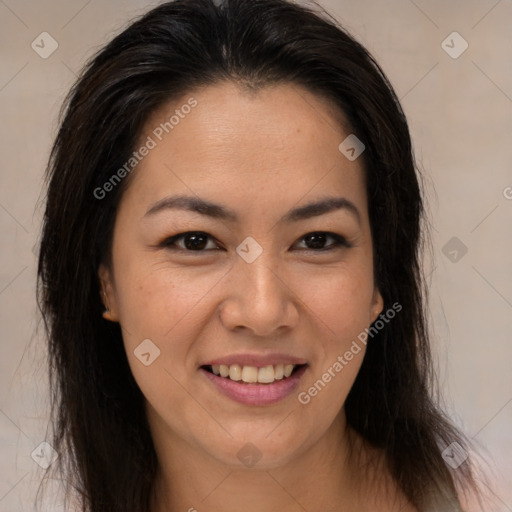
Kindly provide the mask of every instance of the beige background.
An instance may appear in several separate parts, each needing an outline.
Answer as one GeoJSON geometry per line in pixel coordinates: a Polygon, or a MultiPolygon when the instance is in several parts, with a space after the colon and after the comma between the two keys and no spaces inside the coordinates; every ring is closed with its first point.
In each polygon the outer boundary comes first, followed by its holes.
{"type": "MultiPolygon", "coordinates": [[[[433,229],[434,259],[425,264],[431,280],[432,315],[440,379],[448,413],[482,449],[493,470],[490,481],[496,504],[488,510],[512,511],[512,216],[512,0],[359,0],[325,0],[321,3],[371,50],[392,81],[408,117],[419,163],[425,169],[433,229]],[[468,49],[455,60],[446,53],[441,43],[455,30],[468,42],[468,49]],[[467,247],[467,253],[454,263],[453,247],[445,244],[454,236],[467,247]]],[[[35,265],[34,246],[37,242],[41,209],[34,208],[41,192],[43,170],[56,129],[58,109],[77,72],[92,53],[122,29],[130,19],[155,5],[143,0],[120,1],[78,0],[0,0],[0,106],[1,110],[0,223],[1,240],[0,275],[0,512],[33,511],[33,498],[42,471],[30,455],[45,438],[47,405],[44,352],[40,335],[34,333],[38,317],[34,299],[35,265]],[[31,47],[31,42],[45,30],[58,42],[58,50],[44,60],[31,47]]],[[[58,505],[46,505],[44,510],[61,511],[58,505]]],[[[462,41],[446,42],[458,50],[462,41]]]]}

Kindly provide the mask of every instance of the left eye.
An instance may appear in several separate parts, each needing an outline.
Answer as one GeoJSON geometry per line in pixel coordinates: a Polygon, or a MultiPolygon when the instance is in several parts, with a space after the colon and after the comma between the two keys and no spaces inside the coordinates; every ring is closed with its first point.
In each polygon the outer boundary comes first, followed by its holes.
{"type": "Polygon", "coordinates": [[[309,247],[305,250],[324,251],[332,250],[340,246],[351,247],[351,246],[344,237],[334,233],[324,232],[313,232],[304,236],[301,240],[303,240],[307,243],[310,243],[313,247],[309,248],[309,247]],[[323,246],[328,238],[334,239],[334,243],[325,248],[320,246],[323,246]]]}
{"type": "MultiPolygon", "coordinates": [[[[174,246],[189,252],[204,252],[208,243],[208,239],[214,239],[210,235],[204,232],[186,232],[168,238],[161,243],[160,246],[171,249],[174,246]],[[179,245],[175,242],[183,240],[184,245],[179,245]]],[[[299,240],[311,246],[303,249],[306,250],[311,250],[316,252],[332,250],[340,246],[351,247],[345,238],[340,235],[333,233],[320,231],[306,234],[299,240]],[[330,237],[335,242],[326,247],[323,247],[330,237]]]]}

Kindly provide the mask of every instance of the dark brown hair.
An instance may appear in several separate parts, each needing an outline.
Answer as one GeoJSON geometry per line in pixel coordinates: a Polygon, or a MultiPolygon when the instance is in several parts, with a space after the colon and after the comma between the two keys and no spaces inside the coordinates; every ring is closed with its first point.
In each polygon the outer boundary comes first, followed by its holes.
{"type": "Polygon", "coordinates": [[[442,414],[432,397],[433,376],[425,310],[423,279],[419,259],[421,253],[423,205],[407,122],[389,81],[372,56],[337,23],[302,6],[282,0],[179,0],[158,6],[126,28],[88,63],[66,100],[47,172],[47,199],[38,269],[38,299],[48,338],[55,448],[62,454],[56,465],[72,488],[80,494],[84,512],[149,512],[158,462],[145,415],[143,395],[132,376],[124,350],[120,326],[103,320],[97,269],[101,262],[108,262],[117,207],[128,179],[99,200],[94,193],[130,158],[147,118],[165,103],[199,87],[229,80],[257,90],[276,83],[296,84],[331,100],[344,113],[352,131],[366,146],[363,156],[374,252],[376,283],[383,297],[385,310],[397,301],[403,308],[399,315],[376,334],[368,344],[366,356],[345,404],[348,424],[373,445],[383,449],[389,468],[404,494],[421,510],[460,510],[457,492],[474,487],[468,458],[455,472],[447,467],[440,452],[454,440],[469,451],[465,439],[442,414]]]}

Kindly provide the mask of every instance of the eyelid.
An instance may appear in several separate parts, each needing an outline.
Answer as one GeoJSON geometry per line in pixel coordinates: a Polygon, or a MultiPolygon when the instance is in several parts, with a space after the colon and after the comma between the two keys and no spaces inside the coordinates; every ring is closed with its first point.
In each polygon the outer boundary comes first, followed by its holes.
{"type": "MultiPolygon", "coordinates": [[[[298,242],[303,242],[308,235],[318,234],[322,234],[335,240],[336,243],[329,245],[326,248],[320,249],[300,248],[301,251],[316,253],[324,253],[345,247],[346,248],[352,248],[353,244],[347,240],[347,238],[335,232],[315,230],[306,233],[297,239],[294,245],[298,242]]],[[[170,249],[170,246],[175,245],[176,241],[183,239],[186,235],[193,234],[206,236],[210,241],[214,241],[218,246],[219,244],[215,237],[204,231],[185,231],[164,239],[158,246],[164,248],[170,249]]],[[[195,251],[177,247],[175,250],[188,253],[204,253],[212,251],[212,249],[204,249],[195,251]]]]}
{"type": "Polygon", "coordinates": [[[302,241],[309,235],[314,234],[321,234],[325,235],[334,239],[336,243],[331,245],[326,248],[322,249],[301,249],[305,251],[316,252],[327,252],[330,250],[334,250],[340,247],[344,247],[349,248],[353,247],[353,244],[347,240],[347,238],[340,234],[328,231],[312,231],[305,234],[297,240],[302,241]],[[330,246],[333,249],[329,249],[330,246]]]}
{"type": "MultiPolygon", "coordinates": [[[[168,237],[161,242],[158,246],[160,247],[169,249],[177,241],[185,238],[185,236],[190,234],[201,235],[206,236],[209,240],[207,241],[214,241],[217,245],[219,244],[213,236],[206,232],[202,231],[185,231],[172,236],[168,237]]],[[[175,250],[183,252],[192,253],[202,253],[211,251],[213,249],[195,251],[184,249],[178,246],[175,250]]]]}

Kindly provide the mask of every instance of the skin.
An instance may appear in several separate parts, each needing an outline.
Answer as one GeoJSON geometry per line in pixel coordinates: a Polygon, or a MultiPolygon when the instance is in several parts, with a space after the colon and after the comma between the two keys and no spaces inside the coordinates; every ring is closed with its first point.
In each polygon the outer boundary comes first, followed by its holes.
{"type": "Polygon", "coordinates": [[[147,414],[161,468],[156,489],[155,511],[207,510],[211,512],[251,511],[377,510],[413,511],[391,481],[379,452],[366,446],[359,436],[346,427],[344,403],[365,355],[363,349],[305,406],[298,401],[298,392],[307,390],[350,347],[354,339],[383,311],[382,297],[374,283],[371,236],[362,160],[349,161],[337,148],[349,133],[332,105],[298,86],[278,85],[253,93],[227,82],[197,90],[154,113],[141,136],[141,142],[193,95],[199,104],[139,163],[121,200],[115,223],[111,268],[101,265],[99,273],[109,311],[104,317],[121,324],[127,356],[134,376],[147,401],[147,414]],[[201,364],[224,355],[278,352],[303,357],[309,365],[296,392],[276,404],[263,406],[242,405],[223,395],[198,371],[201,364]],[[198,213],[168,209],[145,217],[147,210],[163,197],[179,193],[207,199],[236,211],[238,222],[209,218],[198,213]],[[345,197],[357,207],[359,219],[345,208],[289,224],[277,221],[292,208],[326,196],[345,197]],[[170,247],[159,246],[167,237],[190,231],[201,231],[210,235],[204,248],[187,250],[183,238],[170,247]],[[326,237],[324,245],[335,249],[322,252],[303,239],[313,231],[332,232],[345,237],[353,247],[335,246],[334,238],[326,237]],[[264,251],[253,263],[247,263],[235,250],[248,235],[255,239],[264,251]],[[145,367],[133,352],[148,337],[160,350],[160,356],[145,367]],[[237,452],[250,441],[262,457],[251,469],[237,457],[237,452]],[[350,445],[361,455],[357,462],[347,453],[350,445]]]}

